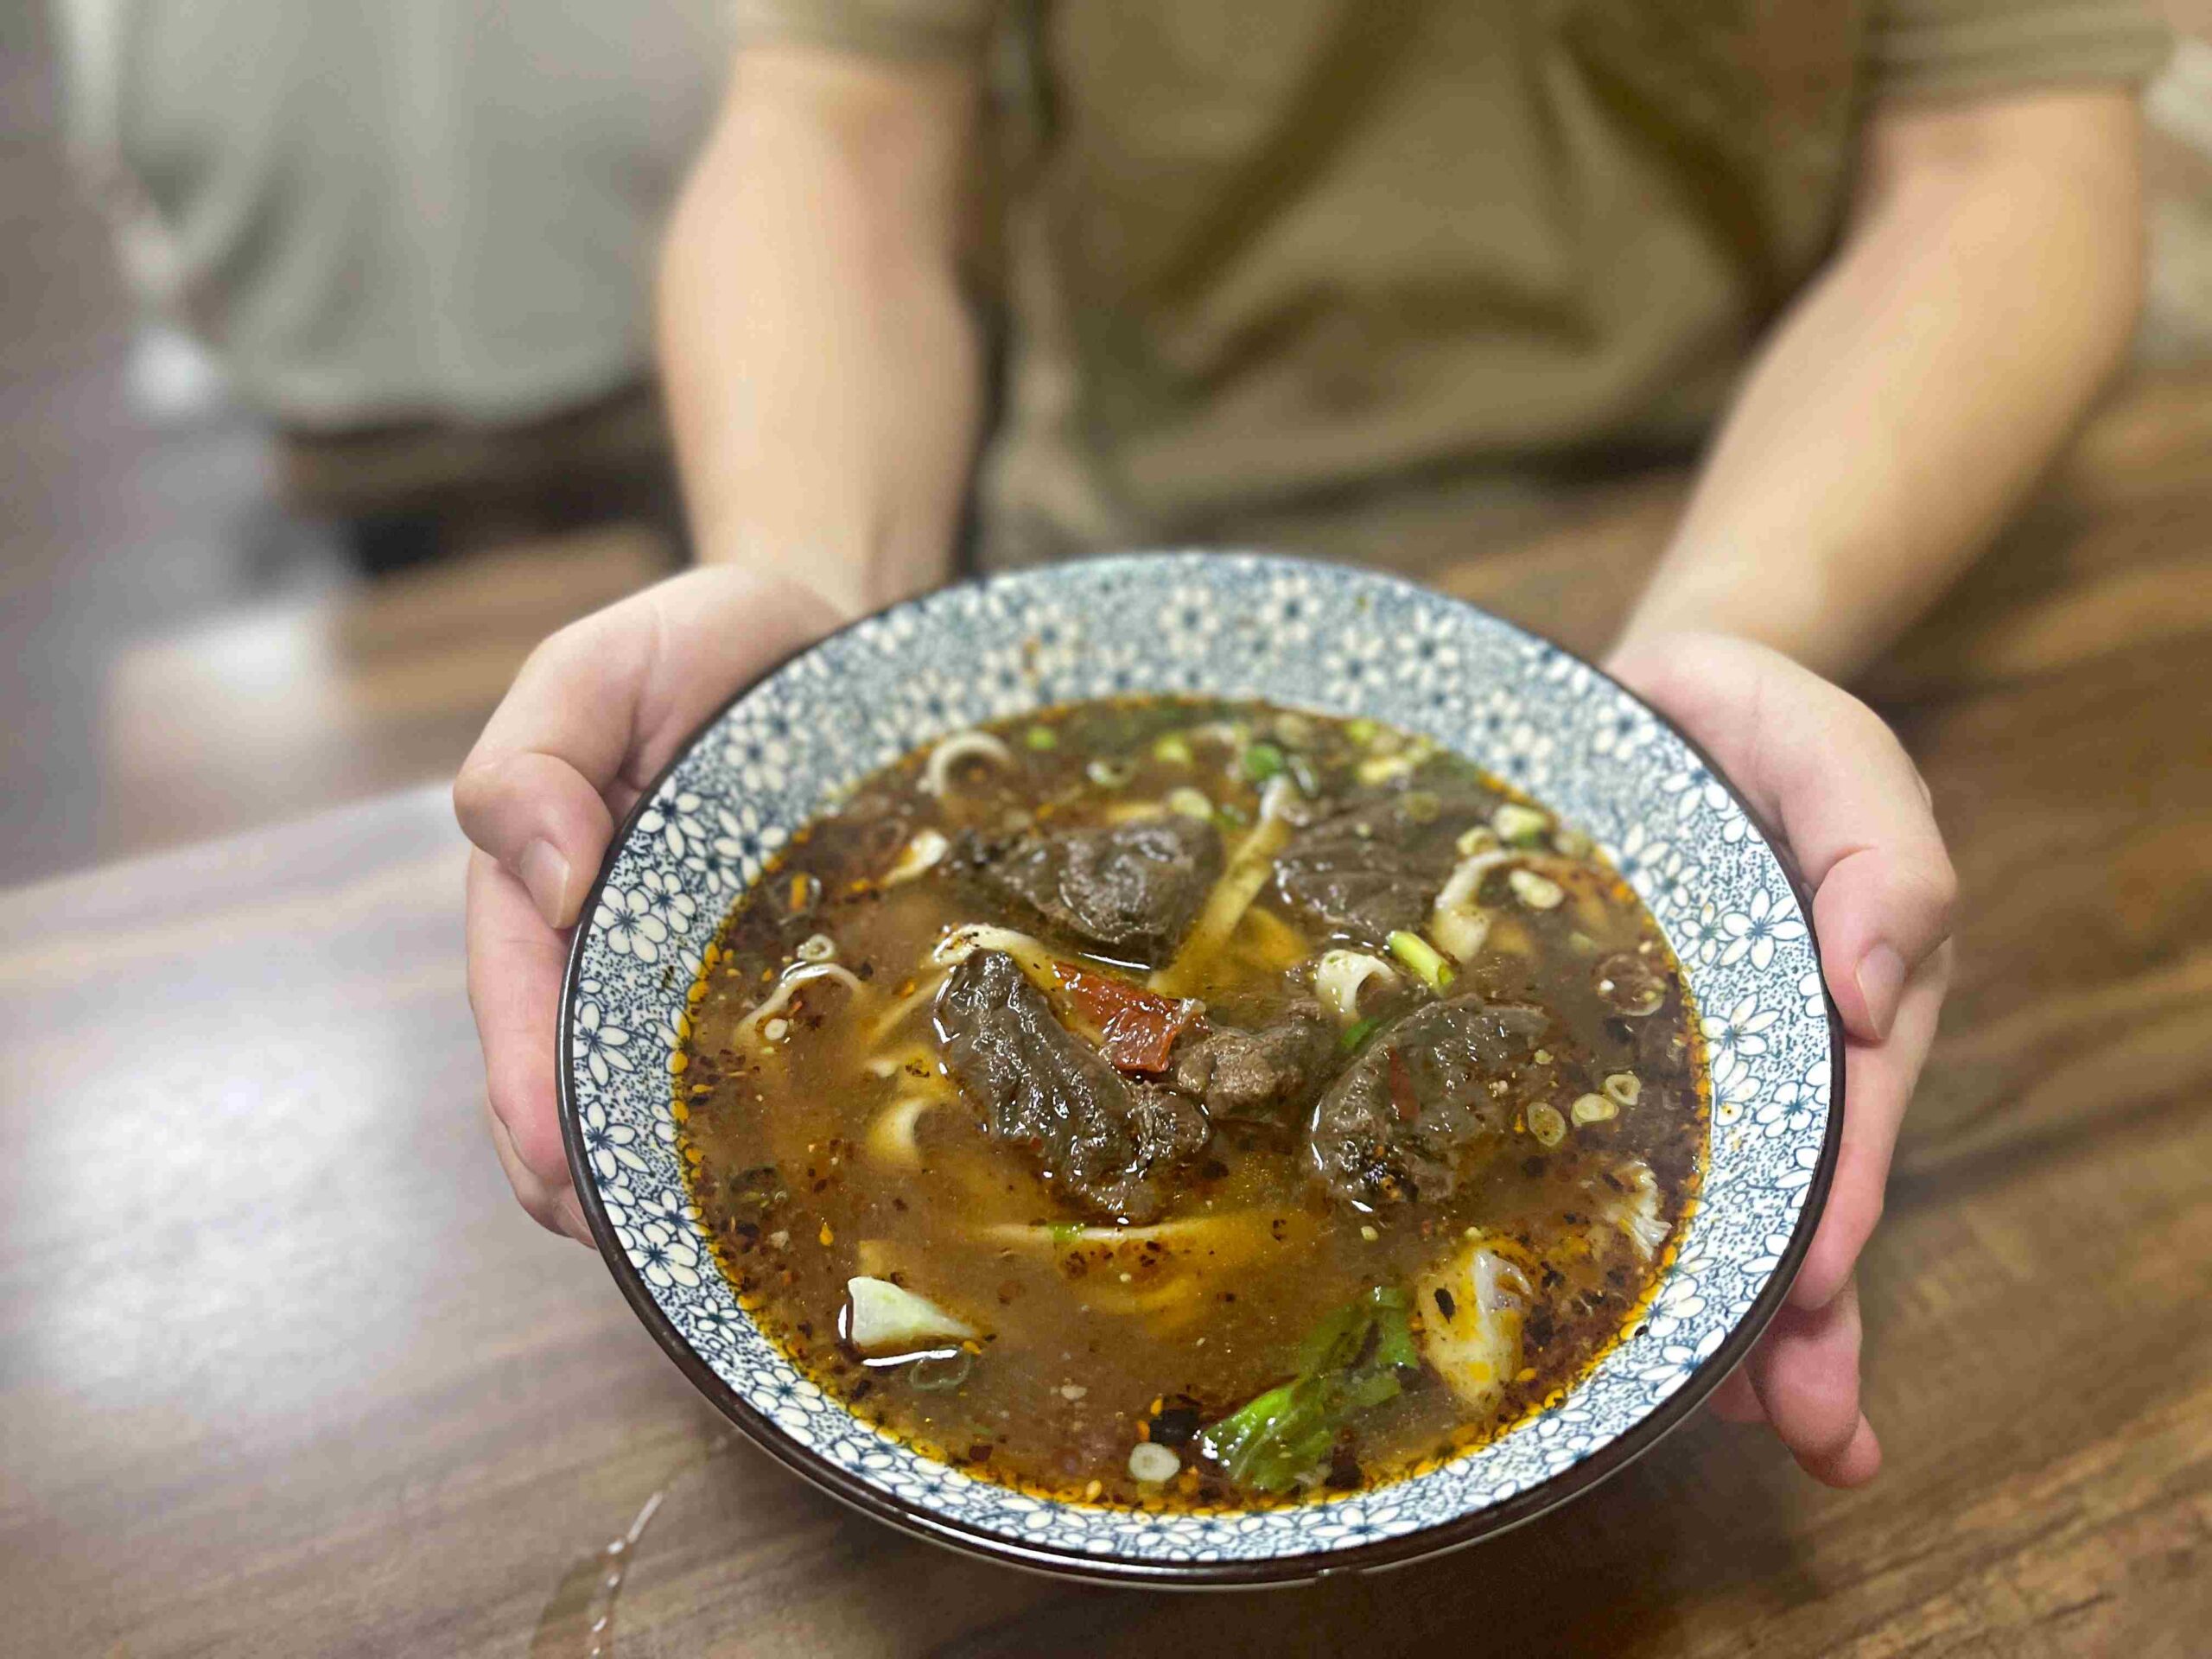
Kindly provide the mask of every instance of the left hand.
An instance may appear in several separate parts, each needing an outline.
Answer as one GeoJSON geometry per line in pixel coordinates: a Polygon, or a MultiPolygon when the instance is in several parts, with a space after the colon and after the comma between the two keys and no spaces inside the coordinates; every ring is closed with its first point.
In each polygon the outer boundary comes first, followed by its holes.
{"type": "Polygon", "coordinates": [[[556,1102],[556,1033],[569,938],[617,823],[696,727],[738,688],[836,624],[836,613],[809,590],[731,568],[695,570],[657,584],[560,630],[533,651],[461,768],[453,790],[457,818],[476,849],[467,868],[467,938],[469,995],[485,1058],[490,1138],[518,1202],[536,1221],[589,1246],[593,1241],[570,1178],[556,1102]]]}
{"type": "Polygon", "coordinates": [[[1866,704],[1772,650],[1720,634],[1675,633],[1630,638],[1607,668],[1708,751],[1763,822],[1779,832],[1815,896],[1813,910],[1824,977],[1847,1027],[1845,1116],[1840,1152],[1824,1211],[1787,1301],[1747,1360],[1711,1397],[1714,1412],[1730,1421],[1769,1421],[1802,1467],[1822,1483],[1846,1488],[1870,1481],[1880,1468],[1880,1446],[1859,1402],[1860,1322],[1853,1267],[1881,1215],[1891,1154],[1907,1104],[1932,1040],[1950,969],[1949,935],[1957,888],[1925,785],[1892,732],[1866,704]]]}

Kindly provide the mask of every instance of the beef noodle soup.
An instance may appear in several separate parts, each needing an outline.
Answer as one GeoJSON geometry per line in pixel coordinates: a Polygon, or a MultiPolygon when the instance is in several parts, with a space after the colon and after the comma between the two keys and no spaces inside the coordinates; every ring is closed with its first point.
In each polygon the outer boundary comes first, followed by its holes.
{"type": "Polygon", "coordinates": [[[954,737],[868,778],[804,831],[732,912],[694,988],[676,1076],[683,1159],[722,1269],[764,1329],[825,1390],[901,1440],[987,1478],[1077,1500],[1158,1506],[1252,1506],[1388,1479],[1482,1440],[1573,1383],[1638,1316],[1697,1188],[1707,1119],[1697,1027],[1678,968],[1639,900],[1581,836],[1459,757],[1388,728],[1242,702],[1150,698],[1071,704],[954,737]]]}

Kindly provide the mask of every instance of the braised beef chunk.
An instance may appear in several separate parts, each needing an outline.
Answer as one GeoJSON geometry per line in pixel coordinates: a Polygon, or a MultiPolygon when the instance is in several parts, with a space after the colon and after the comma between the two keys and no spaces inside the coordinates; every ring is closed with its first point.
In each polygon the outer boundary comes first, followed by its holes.
{"type": "Polygon", "coordinates": [[[980,950],[954,969],[935,1004],[934,1020],[947,1069],[965,1092],[986,1109],[985,1128],[996,1139],[1023,1146],[1071,1199],[1103,1216],[1141,1223],[1156,1217],[1168,1196],[1155,1182],[1157,1173],[1202,1149],[1210,1134],[1205,1114],[1195,1102],[1154,1085],[1126,1079],[1085,1043],[1064,1028],[1012,956],[980,950]]]}
{"type": "MultiPolygon", "coordinates": [[[[1166,1088],[1140,1082],[1128,1085],[1129,1126],[1141,1179],[1190,1159],[1204,1149],[1211,1135],[1207,1114],[1198,1103],[1166,1088]]],[[[1108,1208],[1133,1220],[1146,1219],[1134,1213],[1126,1187],[1108,1208]]],[[[1146,1186],[1153,1214],[1173,1192],[1154,1194],[1146,1186]]]]}
{"type": "Polygon", "coordinates": [[[1316,1104],[1307,1136],[1314,1168],[1335,1197],[1364,1206],[1414,1200],[1444,1201],[1503,1141],[1549,1020],[1541,1010],[1467,995],[1417,1007],[1375,1038],[1316,1104]]]}
{"type": "Polygon", "coordinates": [[[1002,845],[969,842],[960,859],[988,891],[1017,901],[1046,929],[1096,948],[1118,959],[1157,965],[1171,956],[1222,870],[1223,855],[1219,836],[1211,823],[1180,816],[1100,828],[1032,834],[1002,845]]]}
{"type": "Polygon", "coordinates": [[[1467,828],[1486,821],[1502,797],[1465,791],[1443,797],[1421,790],[1408,790],[1348,805],[1319,818],[1294,835],[1275,861],[1275,885],[1282,901],[1296,913],[1327,930],[1381,944],[1392,931],[1418,929],[1460,856],[1454,842],[1467,828]]]}
{"type": "Polygon", "coordinates": [[[1204,1101],[1209,1116],[1215,1118],[1278,1118],[1302,1106],[1321,1085],[1337,1051],[1335,1033],[1315,1004],[1294,1004],[1267,1025],[1253,1031],[1217,1025],[1205,1027],[1178,1046],[1172,1077],[1177,1090],[1204,1101]]]}

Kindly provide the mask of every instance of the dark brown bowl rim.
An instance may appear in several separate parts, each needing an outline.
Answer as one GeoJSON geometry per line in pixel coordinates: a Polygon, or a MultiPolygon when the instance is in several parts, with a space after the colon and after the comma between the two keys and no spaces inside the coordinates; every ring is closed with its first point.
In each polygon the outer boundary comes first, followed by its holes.
{"type": "MultiPolygon", "coordinates": [[[[1076,1581],[1168,1588],[1230,1588],[1294,1585],[1403,1566],[1497,1536],[1588,1491],[1636,1460],[1682,1422],[1742,1360],[1783,1304],[1818,1226],[1838,1158],[1846,1107],[1846,1036],[1834,1000],[1822,985],[1831,1048],[1831,1103],[1823,1145],[1789,1242],[1751,1306],[1714,1351],[1693,1369],[1679,1388],[1626,1430],[1581,1460],[1497,1503],[1430,1527],[1357,1547],[1244,1560],[1175,1561],[1027,1544],[900,1501],[797,1442],[736,1394],[677,1330],[613,1235],[583,1142],[574,1086],[572,1041],[588,925],[619,857],[669,778],[738,702],[797,659],[871,620],[927,602],[954,588],[988,586],[995,578],[982,574],[886,606],[786,654],[753,676],[696,728],[638,798],[613,837],[575,928],[563,980],[557,1052],[557,1086],[562,1131],[572,1179],[598,1250],[621,1293],[658,1344],[701,1393],[763,1451],[848,1506],[928,1541],[999,1563],[1076,1581]]],[[[1707,750],[1669,718],[1600,668],[1540,632],[1467,601],[1384,572],[1351,567],[1368,577],[1414,588],[1431,601],[1465,607],[1577,662],[1630,699],[1699,758],[1758,833],[1789,883],[1818,961],[1812,898],[1789,851],[1707,750]]],[[[1137,550],[1062,561],[1052,568],[1164,561],[1179,554],[1137,550]]],[[[1330,569],[1320,562],[1260,550],[1222,549],[1219,552],[1330,569]]]]}

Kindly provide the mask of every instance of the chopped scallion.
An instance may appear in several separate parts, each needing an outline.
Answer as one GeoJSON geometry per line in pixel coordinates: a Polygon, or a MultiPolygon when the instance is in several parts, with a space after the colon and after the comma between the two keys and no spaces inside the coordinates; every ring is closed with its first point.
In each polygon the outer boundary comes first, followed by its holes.
{"type": "Polygon", "coordinates": [[[1185,816],[1204,820],[1211,818],[1215,812],[1214,803],[1202,791],[1188,785],[1177,786],[1166,795],[1166,803],[1171,810],[1185,816]]]}
{"type": "Polygon", "coordinates": [[[1382,1023],[1379,1017],[1371,1016],[1361,1019],[1349,1027],[1339,1036],[1339,1048],[1345,1053],[1356,1053],[1373,1034],[1382,1023]]]}
{"type": "Polygon", "coordinates": [[[1440,994],[1452,982],[1457,972],[1452,966],[1427,940],[1408,931],[1401,930],[1390,933],[1388,942],[1391,953],[1434,992],[1440,994]]]}
{"type": "Polygon", "coordinates": [[[1025,735],[1026,746],[1032,750],[1045,751],[1055,748],[1058,743],[1057,734],[1050,727],[1037,725],[1028,728],[1025,735]]]}
{"type": "Polygon", "coordinates": [[[1522,847],[1532,847],[1550,826],[1550,817],[1542,811],[1508,801],[1498,807],[1492,816],[1492,826],[1500,839],[1508,844],[1522,847]]]}
{"type": "Polygon", "coordinates": [[[908,1377],[912,1388],[923,1392],[949,1392],[957,1389],[966,1381],[974,1369],[975,1355],[965,1349],[959,1349],[946,1356],[925,1355],[917,1359],[910,1368],[908,1377]]]}
{"type": "Polygon", "coordinates": [[[1571,1103],[1570,1115],[1573,1124],[1582,1126],[1608,1121],[1615,1117],[1619,1109],[1616,1102],[1604,1095],[1594,1093],[1586,1093],[1579,1096],[1571,1103]]]}
{"type": "Polygon", "coordinates": [[[1281,773],[1286,764],[1283,751],[1274,744],[1262,741],[1251,744],[1243,753],[1243,767],[1246,777],[1253,782],[1263,782],[1281,773]]]}

